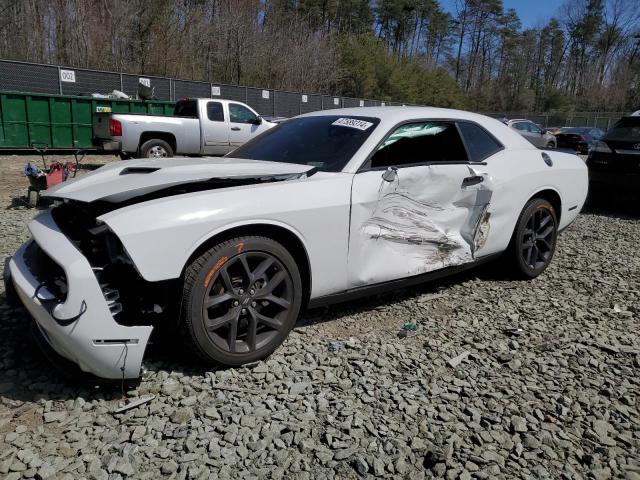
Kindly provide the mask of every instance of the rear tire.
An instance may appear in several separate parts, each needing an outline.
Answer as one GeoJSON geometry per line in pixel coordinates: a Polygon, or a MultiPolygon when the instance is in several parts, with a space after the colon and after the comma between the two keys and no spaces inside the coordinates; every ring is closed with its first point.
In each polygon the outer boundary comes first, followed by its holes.
{"type": "Polygon", "coordinates": [[[540,198],[534,198],[526,204],[518,219],[514,233],[506,255],[507,265],[512,274],[518,278],[527,279],[533,279],[542,273],[549,266],[555,251],[558,225],[555,210],[549,202],[540,198]]]}
{"type": "Polygon", "coordinates": [[[165,158],[174,156],[174,152],[172,148],[166,141],[159,139],[151,139],[142,144],[140,148],[140,154],[141,158],[165,158]]]}
{"type": "Polygon", "coordinates": [[[231,366],[238,366],[265,358],[273,352],[286,338],[296,322],[302,303],[302,283],[299,270],[293,257],[281,244],[267,237],[248,236],[234,238],[220,243],[206,251],[186,267],[181,318],[181,329],[187,345],[206,361],[231,366]]]}

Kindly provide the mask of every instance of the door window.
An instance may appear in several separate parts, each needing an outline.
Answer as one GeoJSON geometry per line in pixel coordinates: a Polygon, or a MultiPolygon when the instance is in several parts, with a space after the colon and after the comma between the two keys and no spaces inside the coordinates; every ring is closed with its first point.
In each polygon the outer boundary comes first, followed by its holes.
{"type": "Polygon", "coordinates": [[[464,138],[471,161],[480,162],[503,148],[503,146],[493,137],[481,127],[473,123],[467,122],[460,122],[458,125],[464,138]]]}
{"type": "Polygon", "coordinates": [[[257,124],[257,116],[251,111],[247,108],[239,104],[229,103],[230,121],[234,123],[257,124]]]}
{"type": "Polygon", "coordinates": [[[207,116],[210,121],[224,122],[224,116],[222,104],[221,102],[207,102],[207,116]]]}
{"type": "Polygon", "coordinates": [[[529,123],[529,131],[533,133],[540,134],[542,134],[542,129],[533,123],[529,123]]]}
{"type": "Polygon", "coordinates": [[[427,122],[413,123],[400,126],[388,137],[373,155],[370,160],[371,168],[385,168],[391,166],[401,166],[432,162],[468,161],[467,154],[454,122],[429,121],[427,122]]]}
{"type": "Polygon", "coordinates": [[[527,123],[525,122],[516,122],[518,123],[514,123],[513,126],[514,128],[520,131],[529,131],[529,128],[527,123]]]}

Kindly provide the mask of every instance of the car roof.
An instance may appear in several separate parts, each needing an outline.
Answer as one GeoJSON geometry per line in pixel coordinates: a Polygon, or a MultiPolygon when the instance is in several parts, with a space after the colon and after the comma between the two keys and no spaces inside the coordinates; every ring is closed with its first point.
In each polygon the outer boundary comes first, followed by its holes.
{"type": "Polygon", "coordinates": [[[401,122],[412,118],[437,119],[455,119],[475,121],[479,122],[488,119],[498,122],[500,121],[484,115],[461,110],[435,107],[403,106],[386,106],[384,107],[359,107],[323,110],[311,112],[301,115],[302,117],[311,116],[337,115],[358,116],[366,116],[378,118],[386,122],[391,121],[401,122]]]}
{"type": "Polygon", "coordinates": [[[499,120],[485,115],[461,110],[432,107],[400,106],[386,106],[384,107],[361,107],[338,109],[331,109],[312,112],[301,115],[295,118],[322,116],[369,117],[377,118],[381,121],[378,126],[347,165],[343,171],[350,171],[355,172],[367,156],[390,131],[401,123],[424,120],[466,120],[478,124],[490,133],[507,149],[528,149],[535,148],[515,130],[509,127],[499,120]]]}

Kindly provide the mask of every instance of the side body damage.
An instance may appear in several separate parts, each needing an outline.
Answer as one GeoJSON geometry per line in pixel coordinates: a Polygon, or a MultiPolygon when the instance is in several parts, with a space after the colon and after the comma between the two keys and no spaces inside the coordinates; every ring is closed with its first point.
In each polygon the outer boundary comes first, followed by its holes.
{"type": "Polygon", "coordinates": [[[369,172],[357,175],[354,182],[353,203],[351,233],[350,266],[351,280],[357,285],[387,281],[474,261],[477,252],[485,245],[489,231],[490,206],[494,186],[490,177],[485,174],[482,181],[467,186],[464,179],[478,174],[468,165],[427,165],[400,169],[394,179],[389,182],[381,178],[380,172],[369,172]]]}

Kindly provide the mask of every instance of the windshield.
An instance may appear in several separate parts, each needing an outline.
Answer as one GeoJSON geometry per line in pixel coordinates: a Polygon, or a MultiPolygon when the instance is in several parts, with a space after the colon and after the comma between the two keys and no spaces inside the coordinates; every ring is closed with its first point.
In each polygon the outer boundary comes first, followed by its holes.
{"type": "Polygon", "coordinates": [[[634,141],[640,140],[640,117],[627,117],[621,119],[614,125],[612,129],[607,132],[605,136],[606,139],[616,139],[634,141]]]}
{"type": "Polygon", "coordinates": [[[248,159],[307,165],[312,166],[324,171],[341,171],[379,123],[379,119],[371,117],[328,115],[295,118],[280,124],[231,152],[226,156],[248,159]]]}

